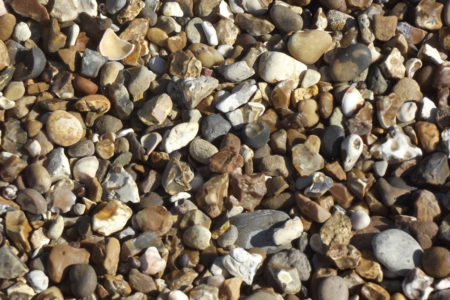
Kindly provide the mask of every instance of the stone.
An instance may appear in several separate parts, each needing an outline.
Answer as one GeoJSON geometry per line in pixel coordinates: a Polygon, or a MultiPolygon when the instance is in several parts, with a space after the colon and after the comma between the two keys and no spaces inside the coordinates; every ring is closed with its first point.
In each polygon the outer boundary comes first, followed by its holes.
{"type": "Polygon", "coordinates": [[[126,224],[132,215],[132,210],[124,203],[118,200],[110,200],[107,204],[92,217],[92,229],[97,232],[105,236],[108,236],[124,228],[126,224]]]}
{"type": "Polygon", "coordinates": [[[338,300],[344,300],[349,298],[349,292],[346,281],[342,277],[336,276],[330,276],[321,280],[318,287],[318,300],[329,300],[333,299],[338,300]]]}
{"type": "Polygon", "coordinates": [[[234,245],[238,237],[239,233],[237,227],[234,225],[230,225],[229,229],[217,239],[217,242],[220,247],[225,248],[234,245]]]}
{"type": "Polygon", "coordinates": [[[236,241],[236,246],[246,249],[257,248],[262,248],[269,253],[275,252],[278,247],[274,243],[272,238],[275,228],[274,228],[277,223],[283,222],[289,219],[289,217],[285,212],[274,210],[258,210],[254,212],[243,213],[230,219],[230,223],[238,228],[239,235],[236,241]]]}
{"type": "Polygon", "coordinates": [[[194,174],[190,167],[187,163],[183,162],[176,158],[172,158],[166,166],[162,175],[161,183],[167,193],[171,195],[174,195],[180,192],[190,191],[192,187],[190,183],[194,178],[194,174]]]}
{"type": "Polygon", "coordinates": [[[110,168],[102,184],[104,192],[108,194],[108,200],[118,200],[125,203],[129,202],[134,203],[140,202],[139,192],[137,185],[135,181],[129,172],[125,171],[123,167],[118,167],[116,168],[110,168]]]}
{"type": "Polygon", "coordinates": [[[417,110],[418,109],[416,103],[411,101],[412,102],[407,102],[403,103],[399,110],[397,114],[397,120],[403,123],[407,123],[411,122],[415,119],[417,110]]]}
{"type": "Polygon", "coordinates": [[[411,143],[411,140],[405,134],[400,127],[394,125],[390,131],[390,135],[385,142],[381,144],[376,143],[369,149],[373,156],[378,159],[382,159],[390,163],[395,162],[402,162],[422,155],[422,150],[411,143]]]}
{"type": "Polygon", "coordinates": [[[111,14],[115,14],[118,12],[126,5],[126,1],[124,0],[107,0],[105,3],[107,12],[111,14]]]}
{"type": "Polygon", "coordinates": [[[363,150],[363,142],[360,136],[355,134],[351,134],[344,139],[341,144],[341,155],[343,163],[344,171],[348,172],[352,169],[358,160],[363,150]]]}
{"type": "MultiPolygon", "coordinates": [[[[16,63],[16,70],[14,73],[14,80],[21,81],[28,79],[33,79],[37,77],[41,74],[45,67],[47,62],[45,55],[41,49],[37,47],[34,47],[28,50],[22,50],[16,55],[21,58],[20,62],[16,63]],[[25,64],[25,61],[30,62],[30,63],[25,64]]],[[[0,57],[0,68],[5,61],[6,57],[0,57]]],[[[0,43],[0,49],[4,44],[0,43]]],[[[9,56],[7,59],[9,65],[9,56]]]]}
{"type": "Polygon", "coordinates": [[[95,148],[94,143],[90,140],[83,140],[69,147],[67,151],[70,157],[80,158],[81,157],[90,156],[94,154],[95,152],[95,148]]]}
{"type": "Polygon", "coordinates": [[[431,30],[435,30],[440,29],[443,25],[442,21],[441,16],[444,6],[444,4],[435,1],[429,0],[421,0],[415,8],[416,19],[415,17],[416,25],[424,29],[431,30]]]}
{"type": "Polygon", "coordinates": [[[267,156],[262,159],[260,165],[259,170],[269,176],[277,176],[288,177],[289,175],[288,162],[285,156],[277,155],[270,155],[272,156],[267,156]]]}
{"type": "Polygon", "coordinates": [[[49,15],[45,7],[38,1],[34,1],[14,0],[9,3],[13,10],[18,14],[24,17],[28,17],[39,23],[44,23],[49,21],[49,15]]]}
{"type": "Polygon", "coordinates": [[[206,228],[202,226],[196,225],[195,225],[186,229],[184,233],[183,234],[183,240],[186,245],[194,249],[203,250],[209,247],[211,236],[211,232],[206,228]]]}
{"type": "Polygon", "coordinates": [[[323,223],[328,219],[332,216],[331,215],[328,210],[322,207],[317,203],[313,201],[307,197],[299,193],[296,193],[296,200],[298,208],[299,208],[303,215],[314,221],[319,223],[323,223]]]}
{"type": "MultiPolygon", "coordinates": [[[[156,79],[156,75],[145,66],[140,66],[142,67],[137,67],[133,68],[128,71],[130,75],[130,80],[127,87],[129,92],[133,97],[135,101],[142,98],[143,93],[150,87],[151,82],[156,79]]],[[[163,94],[163,96],[157,97],[157,100],[161,98],[165,100],[166,98],[170,98],[167,94],[163,94]]]]}
{"type": "Polygon", "coordinates": [[[347,216],[339,212],[334,212],[331,216],[323,225],[320,230],[320,237],[322,242],[326,245],[330,245],[334,243],[345,245],[349,244],[350,241],[353,236],[353,234],[351,230],[352,226],[351,219],[347,216]]]}
{"type": "Polygon", "coordinates": [[[256,91],[257,87],[254,80],[247,80],[234,87],[231,94],[224,94],[224,96],[219,98],[221,100],[217,101],[216,107],[220,112],[226,113],[235,110],[239,107],[247,103],[256,91]]]}
{"type": "Polygon", "coordinates": [[[292,80],[297,83],[298,83],[303,72],[307,69],[306,65],[284,53],[275,51],[268,51],[261,55],[259,59],[258,68],[258,73],[261,78],[268,83],[276,83],[285,80],[292,80]],[[279,66],[285,66],[282,68],[279,66]]]}
{"type": "Polygon", "coordinates": [[[86,250],[81,248],[75,248],[70,246],[66,244],[58,245],[52,247],[50,252],[47,267],[49,277],[53,282],[58,283],[62,282],[63,274],[67,267],[78,264],[88,264],[89,262],[90,253],[86,250]]]}
{"type": "Polygon", "coordinates": [[[71,173],[69,161],[64,152],[64,148],[59,147],[52,150],[49,154],[46,163],[45,161],[45,166],[51,178],[52,183],[59,180],[70,177],[71,173]]]}
{"type": "Polygon", "coordinates": [[[233,175],[230,180],[230,186],[229,193],[235,197],[241,206],[250,211],[253,211],[260,203],[267,191],[264,174],[260,173],[259,174],[247,175],[246,174],[240,175],[233,175]]]}
{"type": "Polygon", "coordinates": [[[387,129],[396,124],[396,116],[402,106],[403,102],[399,96],[394,93],[392,93],[386,96],[380,96],[376,103],[378,119],[382,127],[387,129]]]}
{"type": "Polygon", "coordinates": [[[146,251],[140,256],[141,267],[141,271],[145,274],[154,275],[159,273],[165,269],[166,265],[166,260],[162,259],[156,247],[148,247],[146,251]]]}
{"type": "Polygon", "coordinates": [[[378,261],[390,271],[396,274],[403,275],[407,274],[409,270],[413,269],[420,264],[423,251],[417,241],[404,231],[397,229],[389,229],[379,233],[373,238],[372,243],[373,252],[378,261]]]}
{"type": "Polygon", "coordinates": [[[337,267],[341,270],[348,269],[352,269],[356,268],[359,264],[361,259],[361,254],[359,250],[354,246],[350,244],[346,245],[339,244],[335,243],[332,243],[326,253],[326,256],[332,260],[337,267]]]}
{"type": "Polygon", "coordinates": [[[290,38],[287,45],[289,53],[296,59],[301,62],[305,64],[312,64],[318,61],[322,56],[331,46],[332,42],[332,38],[327,32],[318,30],[311,30],[309,31],[299,31],[293,34],[290,38]]]}
{"type": "Polygon", "coordinates": [[[56,240],[61,237],[64,229],[64,221],[63,217],[59,215],[53,220],[49,228],[48,227],[47,236],[50,238],[54,240],[56,240]]]}
{"type": "Polygon", "coordinates": [[[183,94],[183,100],[186,107],[192,109],[196,107],[199,103],[213,92],[218,86],[219,82],[216,78],[204,76],[203,75],[196,78],[190,77],[182,80],[180,84],[180,88],[183,94]]]}
{"type": "Polygon", "coordinates": [[[223,117],[219,114],[212,114],[203,118],[201,125],[201,133],[204,139],[210,142],[213,142],[222,137],[229,132],[231,128],[231,124],[223,117]]]}
{"type": "Polygon", "coordinates": [[[397,17],[395,16],[387,16],[375,15],[373,18],[374,32],[376,39],[380,40],[381,41],[387,41],[393,37],[394,37],[396,31],[397,23],[397,17]]]}
{"type": "Polygon", "coordinates": [[[80,74],[87,77],[91,78],[95,78],[98,76],[99,72],[103,65],[107,62],[107,58],[103,56],[98,52],[97,51],[86,48],[83,57],[81,61],[81,67],[80,74]]]}
{"type": "Polygon", "coordinates": [[[101,114],[105,113],[109,111],[111,106],[109,99],[102,95],[98,94],[93,94],[95,95],[90,95],[83,97],[77,101],[75,103],[75,107],[78,111],[83,112],[95,112],[101,114]]]}
{"type": "Polygon", "coordinates": [[[297,274],[299,281],[308,281],[310,278],[310,274],[312,270],[311,266],[307,257],[305,254],[297,249],[290,249],[288,250],[283,250],[273,255],[268,262],[266,266],[266,270],[268,271],[270,277],[276,282],[279,281],[275,278],[279,276],[274,276],[273,271],[276,271],[276,269],[288,270],[291,268],[293,268],[297,274]]]}
{"type": "Polygon", "coordinates": [[[156,233],[159,237],[167,233],[173,225],[172,216],[165,207],[161,206],[151,206],[153,207],[148,207],[141,210],[136,214],[134,218],[140,230],[144,232],[151,232],[156,233]]]}
{"type": "Polygon", "coordinates": [[[435,151],[440,142],[440,138],[439,131],[436,125],[433,123],[422,121],[418,121],[415,125],[415,129],[417,133],[421,147],[425,151],[423,152],[429,153],[435,151]]]}
{"type": "Polygon", "coordinates": [[[190,44],[189,49],[201,63],[203,67],[211,68],[212,67],[216,65],[219,65],[223,63],[224,59],[223,55],[216,49],[212,47],[205,44],[199,43],[195,43],[197,44],[190,44]]]}
{"type": "Polygon", "coordinates": [[[297,217],[294,218],[285,222],[282,227],[275,229],[273,236],[274,243],[277,245],[283,245],[289,243],[294,240],[300,237],[303,231],[303,225],[301,220],[297,217]]]}
{"type": "Polygon", "coordinates": [[[270,33],[275,29],[275,25],[268,21],[264,19],[256,17],[250,14],[244,13],[240,13],[235,16],[235,22],[237,26],[248,33],[253,36],[259,36],[270,33]]]}
{"type": "Polygon", "coordinates": [[[80,121],[73,115],[65,111],[60,110],[56,110],[50,114],[46,124],[46,130],[49,137],[53,142],[61,146],[70,146],[76,144],[82,138],[84,134],[84,130],[82,125],[80,121]]]}
{"type": "Polygon", "coordinates": [[[195,138],[189,145],[189,154],[197,161],[204,164],[208,164],[211,157],[218,152],[218,149],[211,143],[205,140],[200,138],[195,138]]]}
{"type": "Polygon", "coordinates": [[[240,82],[245,80],[254,75],[255,73],[254,69],[249,66],[245,61],[239,61],[232,64],[223,66],[220,68],[220,72],[223,77],[227,80],[233,82],[240,82]]]}
{"type": "Polygon", "coordinates": [[[329,26],[330,29],[334,31],[341,31],[346,30],[356,25],[356,21],[354,17],[341,11],[333,9],[329,10],[327,15],[327,19],[329,26]]]}
{"type": "Polygon", "coordinates": [[[389,292],[384,288],[381,286],[371,282],[368,282],[363,285],[361,289],[361,293],[365,298],[370,299],[379,299],[386,300],[391,299],[389,292]]]}
{"type": "Polygon", "coordinates": [[[415,200],[414,205],[415,211],[415,215],[418,221],[434,221],[440,218],[441,212],[440,206],[438,201],[433,193],[427,190],[418,190],[414,192],[413,197],[415,200]]]}
{"type": "Polygon", "coordinates": [[[37,191],[33,189],[24,189],[19,191],[15,200],[20,206],[23,210],[37,215],[44,214],[47,210],[47,203],[44,197],[37,191]]]}
{"type": "Polygon", "coordinates": [[[210,22],[206,21],[207,22],[202,22],[202,28],[205,35],[207,41],[209,45],[213,46],[217,46],[218,44],[218,39],[216,31],[214,27],[210,22]]]}
{"type": "Polygon", "coordinates": [[[30,271],[27,275],[27,280],[32,288],[38,293],[40,293],[47,289],[48,287],[49,282],[49,278],[47,276],[43,271],[39,270],[32,270],[34,271],[30,271]]]}
{"type": "Polygon", "coordinates": [[[24,276],[29,270],[27,266],[20,260],[8,245],[3,245],[0,249],[0,279],[14,279],[20,276],[24,276]]]}
{"type": "Polygon", "coordinates": [[[433,289],[431,286],[434,280],[433,278],[426,275],[422,270],[418,268],[413,268],[404,279],[402,283],[402,289],[405,296],[411,299],[428,299],[433,289]]]}
{"type": "Polygon", "coordinates": [[[357,274],[366,279],[370,280],[374,280],[378,282],[382,282],[383,280],[383,271],[381,265],[377,262],[371,259],[366,259],[368,258],[361,257],[361,259],[358,265],[355,270],[357,274]]]}
{"type": "Polygon", "coordinates": [[[321,170],[324,166],[324,160],[320,154],[315,151],[309,145],[303,144],[298,144],[293,147],[291,151],[292,151],[292,163],[297,171],[301,176],[307,176],[311,175],[315,172],[321,170]]]}
{"type": "Polygon", "coordinates": [[[422,185],[426,184],[437,185],[444,185],[449,175],[449,169],[448,160],[446,156],[443,152],[435,152],[425,157],[421,160],[413,173],[411,174],[411,178],[415,184],[422,185]]]}
{"type": "Polygon", "coordinates": [[[94,293],[97,286],[97,275],[94,269],[91,265],[87,264],[76,264],[71,266],[69,271],[70,285],[72,293],[77,297],[87,297],[94,293]]]}
{"type": "Polygon", "coordinates": [[[20,210],[13,210],[6,213],[4,224],[6,235],[17,249],[22,252],[27,252],[31,251],[31,246],[29,242],[29,237],[32,229],[24,212],[20,210]]]}
{"type": "Polygon", "coordinates": [[[402,101],[402,102],[407,101],[416,101],[416,102],[421,100],[423,96],[419,85],[415,79],[409,78],[405,77],[407,78],[403,78],[397,82],[394,86],[392,91],[399,96],[402,101]]]}
{"type": "Polygon", "coordinates": [[[257,254],[250,253],[242,248],[235,248],[230,251],[230,253],[223,258],[223,265],[228,272],[232,275],[236,277],[241,277],[246,284],[251,285],[257,270],[261,265],[263,259],[261,255],[257,254]]]}
{"type": "Polygon", "coordinates": [[[221,214],[223,209],[223,204],[224,198],[228,197],[228,190],[229,178],[228,174],[224,174],[220,175],[214,176],[202,185],[195,197],[197,205],[208,215],[212,218],[215,218],[221,214]]]}
{"type": "Polygon", "coordinates": [[[356,210],[351,213],[351,217],[352,227],[354,230],[361,230],[365,228],[370,225],[371,220],[368,214],[363,210],[356,210]]]}
{"type": "Polygon", "coordinates": [[[247,145],[254,149],[260,148],[268,142],[270,137],[270,132],[268,124],[264,120],[259,120],[254,122],[249,123],[244,127],[243,134],[243,142],[247,145]]]}
{"type": "Polygon", "coordinates": [[[364,71],[368,68],[372,61],[372,56],[369,48],[362,44],[353,44],[345,48],[340,49],[338,53],[334,62],[332,63],[330,71],[330,75],[332,79],[339,82],[350,81],[354,79],[364,71]]]}
{"type": "Polygon", "coordinates": [[[287,33],[297,31],[302,29],[303,25],[303,20],[300,14],[291,7],[279,4],[277,2],[270,8],[270,16],[274,23],[277,29],[287,33]]]}
{"type": "Polygon", "coordinates": [[[155,290],[156,290],[156,285],[152,277],[149,276],[140,272],[136,269],[131,269],[131,270],[128,275],[128,282],[129,282],[132,289],[142,293],[149,293],[155,290]]]}
{"type": "Polygon", "coordinates": [[[173,127],[167,135],[163,141],[163,146],[167,153],[170,153],[174,151],[182,148],[188,145],[196,136],[198,132],[199,128],[199,124],[194,122],[188,122],[184,123],[181,123],[173,127]]]}
{"type": "Polygon", "coordinates": [[[425,272],[430,276],[437,278],[442,278],[447,277],[450,273],[450,254],[449,250],[443,247],[436,246],[425,250],[422,259],[422,265],[425,272]]]}

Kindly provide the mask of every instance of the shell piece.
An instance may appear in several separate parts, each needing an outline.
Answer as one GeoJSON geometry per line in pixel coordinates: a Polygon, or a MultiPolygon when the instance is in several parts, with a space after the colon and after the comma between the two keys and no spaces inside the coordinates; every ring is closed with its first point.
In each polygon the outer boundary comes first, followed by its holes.
{"type": "Polygon", "coordinates": [[[110,60],[120,60],[125,58],[133,52],[135,45],[119,38],[114,32],[111,28],[106,29],[100,42],[98,48],[99,52],[110,60]]]}
{"type": "Polygon", "coordinates": [[[341,104],[341,108],[343,113],[346,117],[350,117],[353,116],[356,111],[364,105],[364,99],[354,84],[347,89],[348,90],[344,93],[341,104]]]}

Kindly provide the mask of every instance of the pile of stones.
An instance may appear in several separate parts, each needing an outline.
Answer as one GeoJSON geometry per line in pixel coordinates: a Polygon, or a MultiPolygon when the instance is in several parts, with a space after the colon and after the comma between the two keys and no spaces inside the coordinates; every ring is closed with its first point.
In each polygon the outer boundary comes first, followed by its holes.
{"type": "Polygon", "coordinates": [[[245,300],[359,300],[450,299],[450,182],[449,177],[450,137],[450,0],[0,0],[0,299],[12,299],[245,300]]]}

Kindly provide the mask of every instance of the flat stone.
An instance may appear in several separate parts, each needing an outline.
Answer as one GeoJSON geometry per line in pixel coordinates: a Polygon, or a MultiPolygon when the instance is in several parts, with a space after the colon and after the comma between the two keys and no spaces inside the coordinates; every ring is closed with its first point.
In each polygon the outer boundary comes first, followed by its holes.
{"type": "Polygon", "coordinates": [[[37,191],[33,189],[26,189],[19,191],[19,192],[15,201],[20,205],[22,209],[28,212],[35,214],[44,214],[47,210],[47,203],[44,197],[37,191]]]}
{"type": "Polygon", "coordinates": [[[264,19],[256,17],[250,14],[244,13],[240,13],[235,16],[235,21],[236,25],[253,36],[260,36],[272,32],[276,27],[270,22],[264,19]]]}
{"type": "Polygon", "coordinates": [[[381,232],[374,237],[372,241],[372,246],[374,254],[378,261],[386,267],[390,271],[396,274],[402,275],[406,274],[410,270],[414,269],[414,267],[419,265],[423,253],[422,249],[415,239],[405,232],[398,229],[390,229],[381,232]]]}
{"type": "Polygon", "coordinates": [[[19,251],[23,252],[27,252],[31,251],[31,246],[29,242],[29,238],[32,228],[24,212],[20,210],[14,210],[6,212],[5,221],[5,229],[6,235],[13,244],[19,251]]]}
{"type": "Polygon", "coordinates": [[[130,80],[128,84],[128,88],[129,92],[133,97],[134,101],[135,100],[142,98],[142,94],[149,88],[152,81],[156,79],[156,75],[146,67],[143,66],[139,67],[133,68],[128,71],[130,75],[130,80]]]}
{"type": "Polygon", "coordinates": [[[249,66],[248,65],[245,61],[239,61],[232,64],[220,67],[220,71],[221,75],[227,80],[233,82],[240,82],[247,79],[255,74],[255,73],[254,69],[249,66]]]}
{"type": "Polygon", "coordinates": [[[383,41],[387,41],[392,38],[395,34],[397,25],[397,17],[395,16],[387,16],[375,15],[373,18],[374,31],[375,37],[379,40],[383,41]]]}
{"type": "Polygon", "coordinates": [[[296,202],[298,207],[302,213],[304,215],[310,219],[314,221],[319,223],[323,223],[331,217],[331,215],[329,211],[319,205],[319,204],[305,196],[297,192],[296,197],[296,202]]]}

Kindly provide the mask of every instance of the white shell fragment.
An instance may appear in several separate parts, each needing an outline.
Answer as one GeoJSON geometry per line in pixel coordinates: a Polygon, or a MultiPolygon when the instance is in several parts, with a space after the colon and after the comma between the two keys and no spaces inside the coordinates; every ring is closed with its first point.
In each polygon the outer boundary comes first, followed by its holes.
{"type": "Polygon", "coordinates": [[[118,37],[110,27],[104,33],[102,38],[99,44],[98,49],[101,54],[109,59],[114,61],[123,59],[130,55],[134,49],[134,45],[118,37]]]}

